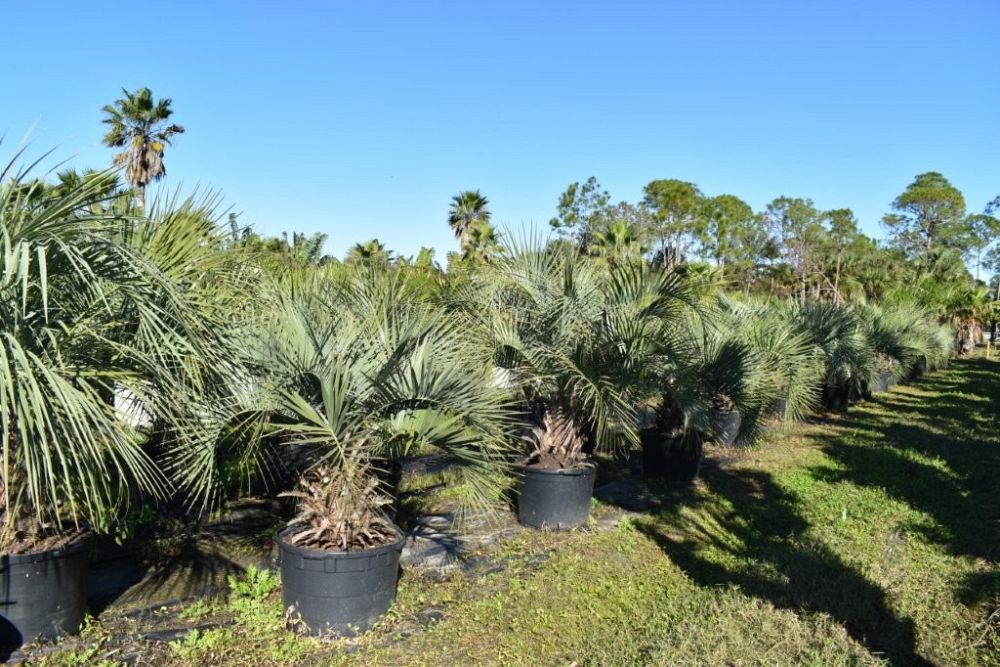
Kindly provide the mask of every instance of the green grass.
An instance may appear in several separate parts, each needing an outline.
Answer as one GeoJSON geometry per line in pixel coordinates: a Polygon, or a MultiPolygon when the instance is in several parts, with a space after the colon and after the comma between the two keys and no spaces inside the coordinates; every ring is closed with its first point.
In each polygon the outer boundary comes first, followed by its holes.
{"type": "Polygon", "coordinates": [[[690,490],[664,493],[661,513],[643,515],[612,531],[568,534],[523,533],[501,545],[506,571],[481,576],[465,575],[438,582],[407,572],[396,605],[382,625],[360,641],[325,642],[296,638],[282,628],[280,605],[274,597],[237,596],[223,612],[232,623],[173,643],[140,645],[149,662],[181,664],[464,665],[600,665],[803,664],[812,665],[919,664],[1000,665],[1000,621],[991,616],[1000,604],[1000,362],[974,358],[955,362],[951,368],[852,408],[851,413],[776,433],[759,448],[723,465],[708,465],[703,480],[690,490]]]}

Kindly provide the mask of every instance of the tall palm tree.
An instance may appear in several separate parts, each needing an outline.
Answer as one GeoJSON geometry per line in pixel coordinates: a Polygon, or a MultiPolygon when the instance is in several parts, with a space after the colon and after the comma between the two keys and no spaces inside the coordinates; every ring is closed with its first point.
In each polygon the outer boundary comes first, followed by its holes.
{"type": "Polygon", "coordinates": [[[132,92],[122,89],[125,97],[115,101],[113,105],[106,105],[101,109],[106,115],[102,122],[111,126],[102,141],[106,146],[125,149],[114,156],[114,164],[124,168],[126,180],[136,189],[136,204],[143,209],[145,202],[145,189],[148,184],[165,176],[166,172],[163,162],[164,147],[171,144],[171,138],[185,131],[183,127],[167,122],[173,113],[171,106],[172,100],[166,98],[154,101],[152,93],[147,87],[132,92]]]}
{"type": "Polygon", "coordinates": [[[392,260],[392,253],[382,242],[377,239],[372,239],[363,243],[357,243],[350,248],[345,258],[345,262],[349,264],[384,265],[388,265],[392,260]]]}
{"type": "Polygon", "coordinates": [[[488,199],[478,191],[466,190],[453,197],[449,210],[448,222],[460,244],[463,250],[468,242],[474,226],[484,223],[489,223],[492,215],[488,209],[488,199]]]}
{"type": "Polygon", "coordinates": [[[484,263],[488,263],[503,250],[501,243],[501,235],[489,222],[478,222],[470,227],[467,233],[467,241],[464,245],[462,255],[463,259],[484,263]]]}

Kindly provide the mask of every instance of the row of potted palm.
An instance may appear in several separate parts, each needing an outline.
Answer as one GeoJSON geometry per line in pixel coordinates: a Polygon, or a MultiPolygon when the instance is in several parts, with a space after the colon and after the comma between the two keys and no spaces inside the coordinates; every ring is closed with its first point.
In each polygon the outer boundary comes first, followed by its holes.
{"type": "Polygon", "coordinates": [[[600,267],[567,243],[530,239],[512,243],[493,264],[438,292],[388,267],[272,267],[227,245],[210,200],[169,201],[136,215],[101,174],[56,191],[9,167],[0,191],[2,261],[0,279],[0,424],[3,436],[3,589],[4,646],[75,630],[84,612],[85,533],[110,529],[131,504],[164,497],[199,512],[217,505],[232,488],[291,469],[297,477],[296,516],[278,538],[285,604],[314,632],[354,632],[368,628],[393,601],[403,534],[393,521],[400,461],[415,453],[436,449],[456,461],[469,508],[494,509],[513,476],[519,479],[518,516],[526,525],[568,529],[586,522],[595,478],[595,453],[641,448],[648,477],[696,476],[704,442],[751,445],[770,418],[799,418],[834,395],[861,396],[872,387],[879,359],[890,359],[895,378],[946,359],[942,334],[915,310],[741,302],[694,293],[681,269],[625,260],[600,267]],[[45,589],[51,579],[61,581],[59,592],[45,589]]]}

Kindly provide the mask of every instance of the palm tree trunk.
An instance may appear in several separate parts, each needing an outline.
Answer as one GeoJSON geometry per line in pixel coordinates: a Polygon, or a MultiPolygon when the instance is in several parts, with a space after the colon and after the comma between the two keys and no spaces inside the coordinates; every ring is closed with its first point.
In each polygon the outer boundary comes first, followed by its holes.
{"type": "Polygon", "coordinates": [[[135,195],[136,199],[136,204],[138,208],[144,210],[145,202],[145,184],[136,184],[136,191],[135,195]]]}
{"type": "Polygon", "coordinates": [[[834,291],[834,296],[835,304],[839,305],[841,301],[841,296],[839,288],[839,284],[841,268],[841,253],[838,252],[835,272],[834,291]]]}

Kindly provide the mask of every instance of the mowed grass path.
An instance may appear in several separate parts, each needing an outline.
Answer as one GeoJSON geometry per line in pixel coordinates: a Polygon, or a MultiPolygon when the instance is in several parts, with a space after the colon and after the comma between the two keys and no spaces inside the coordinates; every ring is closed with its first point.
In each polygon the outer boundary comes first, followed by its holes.
{"type": "Polygon", "coordinates": [[[955,361],[951,368],[852,408],[852,412],[772,434],[760,448],[708,468],[694,489],[664,494],[662,513],[642,515],[612,531],[564,534],[525,533],[505,544],[506,571],[434,582],[413,574],[404,577],[393,616],[367,638],[339,644],[292,638],[282,629],[276,601],[263,612],[236,611],[234,624],[176,647],[147,645],[143,658],[154,664],[509,665],[778,665],[919,664],[1000,665],[1000,612],[1000,553],[1000,363],[979,358],[955,361]],[[439,618],[412,634],[401,632],[434,608],[439,618]]]}

